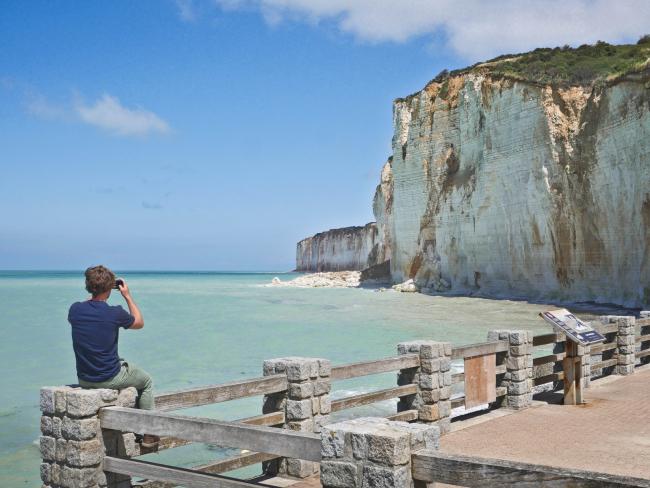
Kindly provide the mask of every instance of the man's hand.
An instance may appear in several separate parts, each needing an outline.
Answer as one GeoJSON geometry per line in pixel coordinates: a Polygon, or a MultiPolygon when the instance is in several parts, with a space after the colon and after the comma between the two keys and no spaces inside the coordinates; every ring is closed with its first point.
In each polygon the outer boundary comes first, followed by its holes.
{"type": "Polygon", "coordinates": [[[130,313],[134,316],[135,320],[130,329],[140,329],[144,327],[144,320],[141,313],[139,309],[130,295],[130,291],[126,282],[123,278],[118,278],[122,280],[122,284],[118,286],[119,291],[125,299],[127,303],[130,313]]]}
{"type": "Polygon", "coordinates": [[[130,297],[130,291],[126,282],[123,278],[119,278],[122,282],[122,284],[117,286],[120,292],[125,299],[130,297]]]}

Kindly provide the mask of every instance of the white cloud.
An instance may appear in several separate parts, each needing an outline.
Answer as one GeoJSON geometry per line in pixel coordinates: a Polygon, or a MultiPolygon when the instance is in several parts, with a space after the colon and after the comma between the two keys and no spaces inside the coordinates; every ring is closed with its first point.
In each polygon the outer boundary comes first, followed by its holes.
{"type": "Polygon", "coordinates": [[[334,24],[340,31],[365,42],[403,42],[415,37],[442,34],[446,41],[446,47],[469,61],[476,61],[504,53],[521,52],[537,47],[589,43],[601,40],[612,42],[629,42],[650,31],[650,0],[382,0],[214,0],[224,10],[257,9],[271,25],[284,21],[297,21],[315,24],[334,24]]]}
{"type": "Polygon", "coordinates": [[[176,4],[180,18],[186,22],[192,22],[196,20],[197,16],[193,0],[176,0],[176,4]]]}
{"type": "Polygon", "coordinates": [[[117,98],[104,93],[94,104],[86,105],[80,101],[75,104],[74,109],[79,118],[86,123],[119,135],[132,136],[138,136],[156,132],[161,133],[166,133],[170,131],[169,125],[157,115],[140,107],[131,109],[123,106],[117,98]]]}
{"type": "Polygon", "coordinates": [[[65,119],[67,114],[65,107],[52,103],[40,94],[31,94],[27,96],[26,107],[29,113],[43,119],[51,120],[58,119],[65,119]]]}

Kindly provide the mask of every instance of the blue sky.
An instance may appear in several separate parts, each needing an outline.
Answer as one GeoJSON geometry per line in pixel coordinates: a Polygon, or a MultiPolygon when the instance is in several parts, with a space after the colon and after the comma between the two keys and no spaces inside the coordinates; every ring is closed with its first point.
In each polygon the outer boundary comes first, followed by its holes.
{"type": "Polygon", "coordinates": [[[612,42],[634,42],[650,23],[650,2],[632,0],[628,2],[582,1],[549,2],[410,0],[399,2],[359,0],[291,0],[29,1],[5,0],[0,10],[0,269],[80,269],[99,262],[121,269],[286,270],[294,265],[295,242],[322,229],[371,222],[371,202],[381,166],[390,153],[392,100],[418,90],[442,69],[459,67],[505,52],[518,52],[542,45],[578,44],[602,39],[612,42]]]}

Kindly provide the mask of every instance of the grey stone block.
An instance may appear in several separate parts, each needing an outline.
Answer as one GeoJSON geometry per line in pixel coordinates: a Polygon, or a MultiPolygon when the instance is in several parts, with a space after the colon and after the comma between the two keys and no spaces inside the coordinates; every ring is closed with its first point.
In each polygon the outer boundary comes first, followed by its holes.
{"type": "Polygon", "coordinates": [[[329,380],[319,380],[314,383],[314,395],[318,396],[329,393],[331,390],[331,384],[329,380]]]}
{"type": "Polygon", "coordinates": [[[363,477],[362,488],[410,488],[411,484],[411,477],[410,470],[406,467],[401,467],[393,469],[367,465],[363,469],[363,477]]]}
{"type": "Polygon", "coordinates": [[[96,390],[99,394],[101,399],[104,404],[109,404],[117,401],[119,393],[119,390],[107,389],[98,389],[96,390]]]}
{"type": "Polygon", "coordinates": [[[507,374],[508,378],[504,378],[513,381],[520,381],[524,380],[528,378],[531,371],[526,369],[517,369],[511,371],[507,374]]]}
{"type": "Polygon", "coordinates": [[[332,461],[328,460],[321,462],[320,477],[321,483],[324,488],[356,488],[359,486],[357,482],[357,467],[354,463],[350,462],[332,461]]]}
{"type": "Polygon", "coordinates": [[[420,365],[422,372],[427,374],[436,373],[440,370],[440,363],[441,359],[422,359],[420,365]]]}
{"type": "Polygon", "coordinates": [[[511,331],[508,338],[511,346],[515,346],[525,344],[528,342],[528,335],[526,331],[511,331]]]}
{"type": "Polygon", "coordinates": [[[312,411],[312,415],[316,415],[316,414],[320,413],[320,404],[319,397],[313,397],[312,399],[311,397],[312,411]]]}
{"type": "Polygon", "coordinates": [[[451,415],[451,401],[447,400],[443,401],[438,402],[438,407],[439,415],[442,419],[442,417],[447,417],[451,415]]]}
{"type": "Polygon", "coordinates": [[[291,476],[299,478],[305,478],[314,474],[315,470],[315,463],[308,461],[296,459],[286,459],[286,472],[291,476]]]}
{"type": "Polygon", "coordinates": [[[314,431],[315,433],[319,433],[321,432],[323,427],[331,422],[330,417],[330,415],[317,415],[313,417],[314,425],[314,431]]]}
{"type": "Polygon", "coordinates": [[[308,418],[312,416],[312,403],[311,399],[307,399],[303,400],[287,400],[286,405],[286,414],[287,420],[300,420],[308,418]]]}
{"type": "Polygon", "coordinates": [[[64,387],[43,387],[40,391],[40,409],[43,413],[51,415],[65,413],[66,409],[66,392],[71,389],[64,387]]]}
{"type": "Polygon", "coordinates": [[[323,395],[319,397],[320,407],[320,413],[325,414],[329,414],[331,411],[331,403],[330,396],[328,395],[323,395]]]}
{"type": "Polygon", "coordinates": [[[53,427],[52,423],[53,421],[53,417],[46,415],[42,415],[44,416],[41,416],[40,426],[41,434],[42,434],[46,436],[52,436],[53,434],[53,427]]]}
{"type": "Polygon", "coordinates": [[[76,468],[64,465],[61,470],[61,485],[66,488],[93,488],[97,483],[99,468],[76,468]]]}
{"type": "Polygon", "coordinates": [[[67,455],[68,448],[67,450],[68,445],[66,440],[61,438],[56,438],[56,447],[55,460],[58,462],[65,462],[67,455]]]}
{"type": "Polygon", "coordinates": [[[436,389],[440,386],[438,379],[438,374],[425,374],[423,373],[419,375],[419,386],[421,389],[428,390],[436,389]]]}
{"type": "Polygon", "coordinates": [[[394,466],[408,463],[410,460],[410,436],[406,433],[387,428],[385,432],[372,433],[366,436],[368,448],[368,452],[367,456],[369,460],[388,466],[394,466]]]}
{"type": "Polygon", "coordinates": [[[96,415],[100,405],[100,396],[95,390],[72,390],[68,391],[66,396],[67,400],[67,415],[74,417],[85,417],[87,416],[96,415]]]}
{"type": "Polygon", "coordinates": [[[298,381],[302,381],[306,380],[310,378],[312,373],[312,367],[316,364],[317,369],[317,362],[314,360],[309,360],[301,358],[295,358],[288,362],[287,363],[287,376],[288,380],[293,382],[298,381]]]}
{"type": "Polygon", "coordinates": [[[292,421],[287,424],[289,429],[291,430],[305,432],[314,432],[314,422],[312,418],[302,420],[298,421],[292,421]]]}
{"type": "Polygon", "coordinates": [[[331,361],[327,359],[318,358],[319,374],[319,376],[324,377],[329,377],[331,374],[331,361]]]}
{"type": "Polygon", "coordinates": [[[295,400],[310,398],[314,393],[314,383],[310,381],[306,381],[302,383],[290,383],[288,390],[289,398],[295,400]]]}
{"type": "Polygon", "coordinates": [[[286,372],[286,358],[277,358],[275,359],[265,360],[263,363],[263,376],[269,376],[277,374],[281,374],[286,372]]]}
{"type": "Polygon", "coordinates": [[[437,421],[440,417],[438,403],[435,404],[427,405],[423,405],[419,406],[418,411],[418,419],[422,421],[437,421]]]}
{"type": "Polygon", "coordinates": [[[616,370],[617,374],[622,375],[628,375],[634,373],[634,364],[632,363],[633,364],[621,365],[619,364],[616,368],[616,370]]]}
{"type": "Polygon", "coordinates": [[[527,363],[526,356],[522,356],[518,357],[509,356],[506,361],[506,368],[511,371],[516,370],[524,369],[527,367],[527,363]]]}
{"type": "Polygon", "coordinates": [[[94,440],[82,441],[71,440],[67,442],[66,456],[65,460],[68,465],[79,467],[83,467],[96,465],[101,462],[104,453],[102,443],[97,439],[94,440]]]}
{"type": "Polygon", "coordinates": [[[81,440],[88,440],[96,437],[100,427],[99,420],[97,417],[81,419],[76,419],[65,417],[62,422],[61,431],[63,435],[66,439],[81,440]]]}
{"type": "Polygon", "coordinates": [[[134,387],[130,387],[119,391],[118,397],[116,401],[116,405],[121,407],[134,408],[136,405],[137,395],[137,391],[134,387]]]}
{"type": "Polygon", "coordinates": [[[40,436],[40,450],[42,459],[48,461],[56,461],[56,439],[50,436],[40,436]]]}
{"type": "Polygon", "coordinates": [[[525,394],[530,392],[530,385],[528,379],[521,381],[512,381],[508,386],[508,395],[520,395],[525,394]]]}
{"type": "Polygon", "coordinates": [[[451,368],[451,359],[449,356],[445,356],[440,358],[440,371],[445,372],[449,371],[451,368]]]}
{"type": "Polygon", "coordinates": [[[520,409],[528,407],[530,404],[530,396],[527,394],[520,395],[507,395],[507,403],[508,407],[515,409],[520,409]]]}
{"type": "Polygon", "coordinates": [[[323,459],[340,458],[344,456],[344,445],[345,443],[344,434],[324,427],[321,432],[321,454],[323,459]]]}

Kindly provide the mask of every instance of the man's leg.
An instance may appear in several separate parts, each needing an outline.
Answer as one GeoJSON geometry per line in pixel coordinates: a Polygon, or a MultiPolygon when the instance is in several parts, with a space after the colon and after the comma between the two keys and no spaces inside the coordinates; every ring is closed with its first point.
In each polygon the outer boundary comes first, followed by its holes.
{"type": "Polygon", "coordinates": [[[96,388],[121,389],[129,387],[135,387],[138,392],[138,405],[139,409],[154,410],[153,384],[151,376],[143,370],[131,364],[124,363],[117,375],[109,380],[103,382],[93,383],[80,380],[80,385],[85,388],[96,388]]]}

